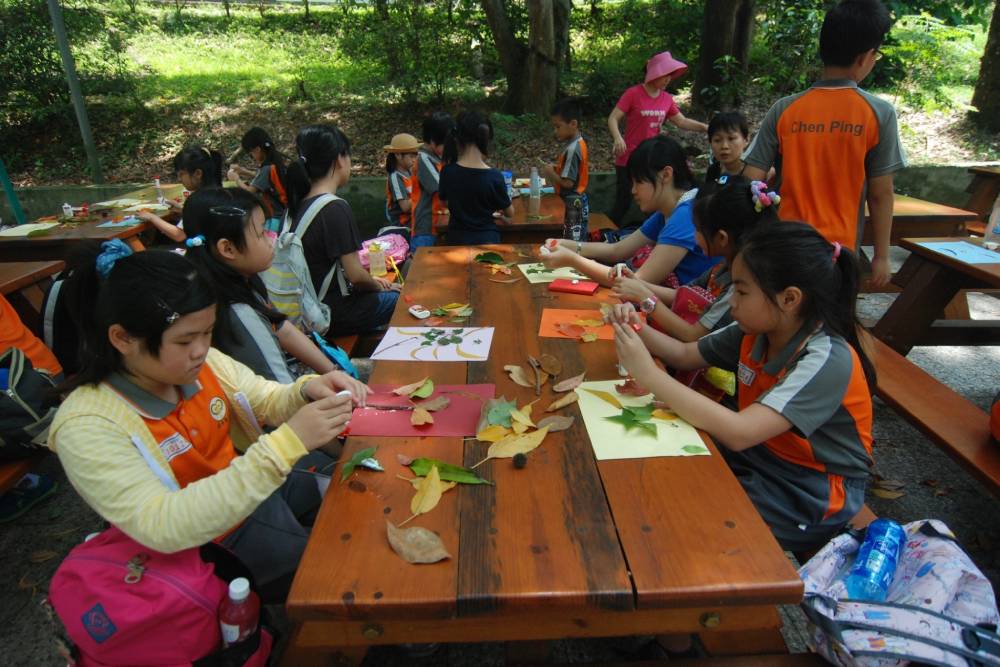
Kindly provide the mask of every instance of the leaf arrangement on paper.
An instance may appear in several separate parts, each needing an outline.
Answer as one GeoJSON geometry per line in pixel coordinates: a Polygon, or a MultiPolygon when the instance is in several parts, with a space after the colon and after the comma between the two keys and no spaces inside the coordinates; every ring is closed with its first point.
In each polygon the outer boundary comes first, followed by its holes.
{"type": "Polygon", "coordinates": [[[575,279],[586,279],[586,276],[570,267],[547,268],[542,262],[517,264],[517,266],[529,281],[534,284],[541,283],[548,283],[560,279],[574,280],[575,279]]]}
{"type": "Polygon", "coordinates": [[[374,360],[457,361],[482,361],[487,360],[494,332],[494,327],[465,328],[441,327],[390,327],[377,348],[370,356],[374,360]]]}

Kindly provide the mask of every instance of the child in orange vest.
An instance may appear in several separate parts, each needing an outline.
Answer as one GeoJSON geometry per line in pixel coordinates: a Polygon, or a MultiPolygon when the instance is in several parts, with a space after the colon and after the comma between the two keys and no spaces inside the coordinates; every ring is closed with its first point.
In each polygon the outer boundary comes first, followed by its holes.
{"type": "Polygon", "coordinates": [[[413,135],[402,133],[393,136],[389,145],[383,146],[387,154],[385,167],[387,172],[386,193],[386,210],[390,223],[404,227],[411,228],[414,207],[420,197],[419,181],[414,176],[414,168],[417,162],[417,152],[423,145],[413,135]]]}
{"type": "Polygon", "coordinates": [[[288,204],[288,200],[285,185],[286,166],[268,133],[260,127],[253,127],[243,135],[241,145],[244,151],[248,152],[258,165],[258,169],[250,182],[246,184],[241,178],[241,169],[234,165],[230,169],[227,175],[228,179],[235,182],[237,186],[261,196],[265,205],[265,212],[268,217],[267,230],[278,232],[288,204]]]}
{"type": "Polygon", "coordinates": [[[587,238],[587,231],[589,219],[589,201],[586,191],[589,180],[589,160],[587,143],[579,131],[580,106],[575,100],[565,99],[556,103],[552,110],[551,121],[556,139],[566,143],[555,165],[543,164],[539,171],[546,180],[553,184],[556,193],[562,198],[567,215],[576,204],[576,200],[580,202],[580,213],[579,228],[573,230],[573,240],[581,241],[587,238]]]}
{"type": "Polygon", "coordinates": [[[442,158],[446,140],[453,131],[455,123],[451,115],[444,112],[436,112],[423,121],[423,145],[418,152],[415,176],[420,192],[420,196],[413,209],[413,220],[410,245],[411,249],[434,245],[436,241],[435,232],[435,221],[443,207],[438,194],[441,170],[443,166],[442,158]]]}
{"type": "Polygon", "coordinates": [[[805,223],[773,222],[750,234],[733,262],[731,308],[734,323],[686,344],[646,326],[642,328],[631,304],[617,305],[612,315],[620,362],[636,380],[687,421],[711,434],[745,491],[783,548],[797,552],[818,547],[840,531],[862,506],[872,461],[872,403],[870,389],[875,383],[874,369],[860,345],[854,309],[858,286],[857,260],[849,249],[828,242],[813,228],[805,223]],[[738,411],[732,410],[679,383],[657,367],[651,355],[662,358],[670,367],[684,371],[713,365],[736,373],[738,411]]]}

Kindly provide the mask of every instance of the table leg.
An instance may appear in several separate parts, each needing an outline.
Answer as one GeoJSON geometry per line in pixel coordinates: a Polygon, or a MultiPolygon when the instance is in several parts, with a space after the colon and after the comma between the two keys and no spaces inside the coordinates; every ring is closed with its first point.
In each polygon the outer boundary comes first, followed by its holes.
{"type": "Polygon", "coordinates": [[[909,277],[902,292],[874,327],[873,334],[901,354],[906,355],[929,329],[934,321],[959,290],[960,285],[953,271],[942,265],[927,261],[915,254],[911,254],[900,273],[909,277]]]}
{"type": "Polygon", "coordinates": [[[299,641],[302,626],[298,625],[294,630],[283,653],[280,657],[280,666],[285,667],[358,667],[363,662],[368,650],[368,646],[340,647],[329,647],[305,646],[299,641]]]}
{"type": "Polygon", "coordinates": [[[126,244],[135,252],[141,252],[146,249],[138,234],[130,237],[125,240],[126,244]]]}

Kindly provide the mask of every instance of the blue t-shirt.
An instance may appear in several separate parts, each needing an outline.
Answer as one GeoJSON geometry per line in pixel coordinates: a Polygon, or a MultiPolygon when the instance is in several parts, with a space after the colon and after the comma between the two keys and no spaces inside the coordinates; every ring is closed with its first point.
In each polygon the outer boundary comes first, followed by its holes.
{"type": "Polygon", "coordinates": [[[511,205],[503,175],[498,169],[486,169],[470,168],[455,164],[448,164],[441,170],[438,193],[440,200],[446,201],[450,212],[449,229],[468,231],[495,231],[497,228],[493,213],[506,208],[511,205]]]}
{"type": "Polygon", "coordinates": [[[692,217],[694,201],[693,197],[678,204],[667,220],[659,210],[644,222],[639,231],[647,238],[657,243],[678,246],[688,251],[673,271],[677,276],[681,284],[686,284],[696,279],[721,260],[721,257],[714,258],[706,256],[695,241],[695,230],[692,217]]]}

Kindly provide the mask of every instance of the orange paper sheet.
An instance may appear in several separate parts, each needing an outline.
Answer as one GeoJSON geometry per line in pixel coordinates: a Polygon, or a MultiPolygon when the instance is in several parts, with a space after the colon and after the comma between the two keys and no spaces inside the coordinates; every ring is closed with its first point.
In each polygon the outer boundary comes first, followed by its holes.
{"type": "MultiPolygon", "coordinates": [[[[556,324],[576,324],[578,320],[589,320],[602,321],[602,316],[600,310],[590,309],[583,310],[571,309],[559,309],[545,308],[542,312],[539,336],[569,339],[574,338],[560,333],[556,328],[556,324]]],[[[584,326],[585,332],[592,332],[597,334],[599,340],[614,340],[614,331],[610,325],[605,324],[599,327],[584,326]]]]}

